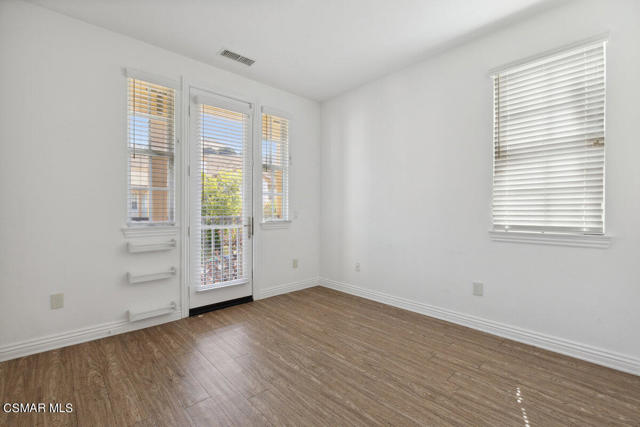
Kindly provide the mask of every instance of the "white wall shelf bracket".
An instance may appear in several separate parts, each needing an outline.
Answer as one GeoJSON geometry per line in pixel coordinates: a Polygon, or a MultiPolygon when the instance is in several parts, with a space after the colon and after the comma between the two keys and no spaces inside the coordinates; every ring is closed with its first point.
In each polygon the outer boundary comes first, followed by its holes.
{"type": "Polygon", "coordinates": [[[170,278],[175,275],[177,271],[175,267],[172,267],[167,271],[155,273],[143,274],[133,274],[129,272],[127,274],[127,279],[130,284],[142,283],[145,282],[161,280],[170,278]]]}
{"type": "Polygon", "coordinates": [[[171,250],[175,248],[177,243],[175,239],[170,240],[165,242],[133,242],[131,241],[127,242],[127,246],[128,252],[133,253],[153,252],[158,251],[166,251],[171,250]]]}
{"type": "Polygon", "coordinates": [[[168,306],[159,308],[153,310],[145,311],[135,311],[129,310],[128,313],[129,322],[133,322],[155,317],[161,316],[173,313],[177,310],[177,304],[173,301],[171,301],[168,306]]]}

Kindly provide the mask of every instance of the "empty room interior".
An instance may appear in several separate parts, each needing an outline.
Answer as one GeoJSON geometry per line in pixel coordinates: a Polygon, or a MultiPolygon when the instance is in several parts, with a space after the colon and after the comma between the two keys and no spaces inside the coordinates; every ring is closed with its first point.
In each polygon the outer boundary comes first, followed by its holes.
{"type": "Polygon", "coordinates": [[[640,426],[640,130],[640,0],[0,0],[0,426],[132,426],[291,425],[640,426]]]}

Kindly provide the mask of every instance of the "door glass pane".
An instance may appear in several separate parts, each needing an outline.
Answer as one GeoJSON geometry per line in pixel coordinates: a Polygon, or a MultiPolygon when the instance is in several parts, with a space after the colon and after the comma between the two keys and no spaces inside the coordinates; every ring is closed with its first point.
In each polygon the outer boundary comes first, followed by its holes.
{"type": "Polygon", "coordinates": [[[200,196],[201,210],[200,236],[201,242],[201,270],[200,284],[203,288],[221,285],[246,278],[244,252],[247,238],[245,224],[246,169],[245,154],[248,137],[248,115],[208,105],[200,105],[200,116],[199,125],[200,147],[201,192],[200,196]]]}

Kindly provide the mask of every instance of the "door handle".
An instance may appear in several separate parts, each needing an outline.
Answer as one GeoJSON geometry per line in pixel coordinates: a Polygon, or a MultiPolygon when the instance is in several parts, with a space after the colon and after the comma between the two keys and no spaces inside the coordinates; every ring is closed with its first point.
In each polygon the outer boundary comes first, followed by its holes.
{"type": "Polygon", "coordinates": [[[250,217],[247,217],[247,224],[246,224],[243,226],[247,227],[247,232],[248,238],[251,238],[253,236],[254,232],[254,220],[252,216],[248,216],[250,217]]]}

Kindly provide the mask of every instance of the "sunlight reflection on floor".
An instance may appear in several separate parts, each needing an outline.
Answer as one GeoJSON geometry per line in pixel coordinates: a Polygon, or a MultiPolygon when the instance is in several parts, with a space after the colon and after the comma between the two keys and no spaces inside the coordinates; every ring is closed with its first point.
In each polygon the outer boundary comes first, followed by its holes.
{"type": "Polygon", "coordinates": [[[529,420],[524,405],[524,399],[521,392],[520,387],[516,387],[516,399],[520,407],[522,414],[523,419],[526,427],[530,426],[529,420]]]}

